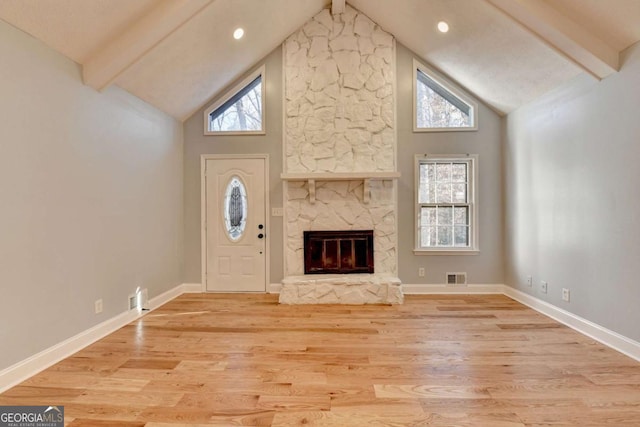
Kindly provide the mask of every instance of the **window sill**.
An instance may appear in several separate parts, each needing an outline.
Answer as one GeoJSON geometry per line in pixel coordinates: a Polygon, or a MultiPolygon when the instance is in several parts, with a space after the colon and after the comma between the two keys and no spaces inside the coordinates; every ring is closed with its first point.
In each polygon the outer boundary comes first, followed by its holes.
{"type": "Polygon", "coordinates": [[[266,131],[264,130],[259,130],[257,131],[205,131],[204,134],[206,136],[229,136],[250,135],[266,135],[266,131]]]}
{"type": "Polygon", "coordinates": [[[448,256],[455,255],[453,256],[466,255],[477,255],[481,252],[476,249],[461,249],[457,250],[445,249],[414,249],[414,255],[427,256],[431,255],[436,256],[448,256]]]}
{"type": "Polygon", "coordinates": [[[478,129],[476,125],[472,127],[459,127],[437,128],[422,128],[414,127],[413,131],[414,133],[427,132],[462,132],[477,131],[478,129]]]}

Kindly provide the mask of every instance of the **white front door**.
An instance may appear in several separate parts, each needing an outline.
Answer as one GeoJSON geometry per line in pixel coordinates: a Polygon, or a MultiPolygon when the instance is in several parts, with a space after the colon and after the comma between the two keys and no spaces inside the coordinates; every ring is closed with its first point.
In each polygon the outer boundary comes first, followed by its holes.
{"type": "Polygon", "coordinates": [[[231,292],[266,292],[266,196],[265,158],[207,158],[205,162],[205,237],[206,241],[204,261],[206,262],[204,274],[206,291],[231,292]]]}

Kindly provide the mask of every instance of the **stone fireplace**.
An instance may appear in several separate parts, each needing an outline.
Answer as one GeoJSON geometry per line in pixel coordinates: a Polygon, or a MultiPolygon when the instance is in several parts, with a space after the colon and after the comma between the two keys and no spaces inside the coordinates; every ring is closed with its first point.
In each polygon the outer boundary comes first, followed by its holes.
{"type": "MultiPolygon", "coordinates": [[[[397,274],[397,206],[396,181],[399,175],[396,169],[395,80],[395,39],[364,15],[347,4],[343,13],[332,16],[328,9],[324,9],[284,42],[285,121],[284,126],[284,160],[285,254],[285,273],[279,301],[288,303],[402,303],[402,290],[397,274]],[[372,256],[371,269],[349,272],[332,263],[321,275],[305,268],[305,232],[329,232],[333,230],[352,232],[369,229],[372,235],[372,256]]],[[[329,244],[329,250],[355,246],[355,241],[329,244]]]]}

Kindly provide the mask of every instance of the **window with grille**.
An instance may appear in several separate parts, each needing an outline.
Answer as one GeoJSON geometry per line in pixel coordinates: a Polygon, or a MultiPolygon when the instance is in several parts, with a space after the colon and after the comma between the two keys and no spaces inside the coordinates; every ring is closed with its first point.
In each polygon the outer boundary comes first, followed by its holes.
{"type": "Polygon", "coordinates": [[[472,155],[448,156],[421,155],[416,157],[417,193],[417,220],[416,251],[441,251],[464,252],[477,251],[477,241],[475,195],[475,172],[477,157],[472,155]]]}

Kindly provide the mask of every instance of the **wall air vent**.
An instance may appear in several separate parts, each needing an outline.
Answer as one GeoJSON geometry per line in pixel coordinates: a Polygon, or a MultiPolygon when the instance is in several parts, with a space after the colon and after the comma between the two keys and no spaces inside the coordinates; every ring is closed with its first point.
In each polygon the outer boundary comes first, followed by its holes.
{"type": "Polygon", "coordinates": [[[130,311],[135,309],[140,311],[143,310],[147,310],[148,304],[148,288],[142,289],[138,286],[134,294],[129,295],[128,300],[128,306],[130,311]]]}
{"type": "Polygon", "coordinates": [[[136,295],[130,295],[128,301],[129,301],[129,305],[128,303],[129,310],[133,310],[138,308],[138,300],[136,295]]]}
{"type": "Polygon", "coordinates": [[[458,273],[446,273],[446,284],[449,286],[462,285],[466,285],[467,283],[467,277],[466,272],[460,272],[458,273]]]}

